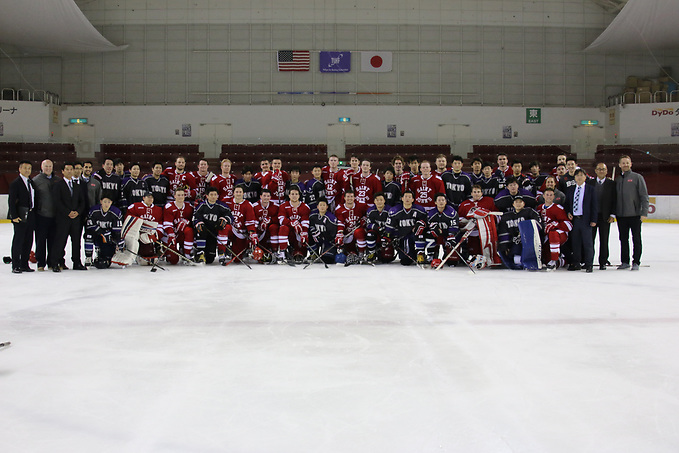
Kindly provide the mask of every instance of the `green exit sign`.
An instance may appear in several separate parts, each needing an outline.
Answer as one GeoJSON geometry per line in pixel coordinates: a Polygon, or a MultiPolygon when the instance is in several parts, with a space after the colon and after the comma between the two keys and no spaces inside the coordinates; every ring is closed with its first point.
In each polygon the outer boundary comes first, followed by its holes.
{"type": "Polygon", "coordinates": [[[70,124],[87,124],[88,122],[87,118],[70,118],[69,120],[70,124]]]}
{"type": "Polygon", "coordinates": [[[527,108],[526,111],[526,123],[531,124],[540,124],[541,122],[541,109],[539,108],[527,108]]]}

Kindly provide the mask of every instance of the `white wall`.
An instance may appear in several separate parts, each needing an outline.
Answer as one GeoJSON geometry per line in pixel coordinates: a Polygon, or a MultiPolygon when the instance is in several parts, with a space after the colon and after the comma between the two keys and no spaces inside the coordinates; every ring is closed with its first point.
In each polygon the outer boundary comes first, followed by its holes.
{"type": "Polygon", "coordinates": [[[381,144],[436,144],[438,124],[469,124],[472,142],[500,142],[505,144],[536,143],[566,144],[571,142],[574,127],[583,119],[596,119],[602,123],[606,114],[595,108],[542,108],[542,124],[526,124],[526,107],[450,107],[376,106],[210,106],[68,106],[62,114],[63,118],[84,117],[95,127],[97,142],[123,142],[127,141],[157,143],[198,143],[199,123],[232,123],[233,143],[325,143],[328,123],[337,123],[339,117],[350,117],[352,123],[360,123],[362,143],[381,144]],[[175,135],[175,129],[181,129],[182,124],[192,124],[193,136],[185,138],[175,135]],[[387,139],[387,124],[397,124],[397,131],[403,131],[405,135],[387,139]],[[512,126],[518,137],[510,139],[502,139],[503,126],[512,126]]]}
{"type": "Polygon", "coordinates": [[[51,116],[53,111],[52,106],[39,102],[26,102],[0,101],[0,121],[3,133],[0,140],[7,141],[11,138],[21,141],[27,141],[34,140],[45,141],[50,138],[50,132],[51,116]]]}
{"type": "Polygon", "coordinates": [[[638,104],[627,104],[623,107],[621,106],[616,106],[616,113],[619,125],[619,140],[623,143],[679,143],[679,136],[672,137],[672,124],[676,124],[679,128],[679,102],[672,103],[638,104]]]}

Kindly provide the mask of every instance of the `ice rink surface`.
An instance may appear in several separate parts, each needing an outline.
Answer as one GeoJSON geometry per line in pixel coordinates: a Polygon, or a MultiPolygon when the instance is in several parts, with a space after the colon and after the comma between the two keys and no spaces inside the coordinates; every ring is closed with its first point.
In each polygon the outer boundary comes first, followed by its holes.
{"type": "MultiPolygon", "coordinates": [[[[525,271],[483,270],[474,275],[462,268],[445,268],[438,272],[399,265],[332,267],[246,266],[173,267],[151,274],[148,267],[13,275],[8,264],[1,268],[0,341],[12,341],[12,347],[0,352],[0,452],[12,453],[283,452],[555,452],[673,452],[679,451],[679,225],[644,224],[644,265],[639,272],[615,271],[533,273],[525,271]]],[[[0,223],[0,251],[9,256],[12,225],[0,223]]],[[[611,228],[611,261],[620,262],[616,227],[611,228]]]]}

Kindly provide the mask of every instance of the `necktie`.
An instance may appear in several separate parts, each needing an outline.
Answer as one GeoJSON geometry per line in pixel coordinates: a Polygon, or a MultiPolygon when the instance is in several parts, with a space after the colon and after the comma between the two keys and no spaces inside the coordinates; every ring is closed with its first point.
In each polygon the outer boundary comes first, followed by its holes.
{"type": "Polygon", "coordinates": [[[30,180],[27,180],[27,185],[29,197],[29,203],[31,210],[33,207],[33,201],[32,190],[30,180]]]}
{"type": "Polygon", "coordinates": [[[68,185],[71,195],[73,194],[73,190],[72,181],[68,181],[68,185]]]}
{"type": "Polygon", "coordinates": [[[578,211],[579,203],[580,199],[581,187],[577,186],[575,193],[575,195],[573,205],[573,213],[575,216],[578,211]]]}

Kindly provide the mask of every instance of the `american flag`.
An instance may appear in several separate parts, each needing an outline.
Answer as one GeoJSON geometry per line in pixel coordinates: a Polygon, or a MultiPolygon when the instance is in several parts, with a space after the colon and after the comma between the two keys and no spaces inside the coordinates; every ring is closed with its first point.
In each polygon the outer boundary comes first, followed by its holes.
{"type": "Polygon", "coordinates": [[[277,59],[279,71],[309,71],[310,67],[310,51],[285,50],[283,51],[278,51],[277,59]]]}

